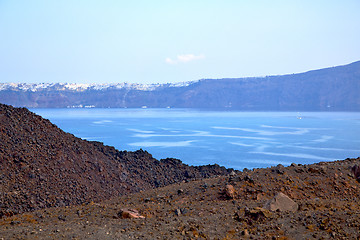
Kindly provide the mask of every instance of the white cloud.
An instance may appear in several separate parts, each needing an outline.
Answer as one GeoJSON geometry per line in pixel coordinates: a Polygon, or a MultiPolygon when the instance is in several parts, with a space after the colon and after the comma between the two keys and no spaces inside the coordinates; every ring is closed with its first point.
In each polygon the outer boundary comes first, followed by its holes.
{"type": "Polygon", "coordinates": [[[202,55],[186,54],[182,54],[184,55],[179,55],[174,59],[169,58],[169,57],[165,59],[165,62],[169,64],[185,63],[196,60],[204,59],[205,57],[205,56],[201,54],[202,55]]]}
{"type": "Polygon", "coordinates": [[[166,63],[171,64],[176,64],[176,61],[175,61],[170,58],[166,58],[166,61],[165,59],[166,63]]]}

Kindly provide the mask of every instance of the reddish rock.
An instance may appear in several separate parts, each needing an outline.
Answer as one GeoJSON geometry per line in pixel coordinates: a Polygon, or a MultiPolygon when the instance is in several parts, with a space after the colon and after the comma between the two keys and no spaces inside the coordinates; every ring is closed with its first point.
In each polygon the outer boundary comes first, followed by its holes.
{"type": "Polygon", "coordinates": [[[233,186],[231,185],[226,185],[224,192],[226,197],[229,199],[234,199],[235,197],[235,190],[233,186]]]}
{"type": "Polygon", "coordinates": [[[245,237],[249,237],[250,235],[249,236],[249,231],[246,229],[244,229],[241,234],[242,235],[245,237]]]}
{"type": "Polygon", "coordinates": [[[121,209],[118,213],[118,217],[125,219],[128,218],[139,218],[141,219],[146,218],[144,216],[140,215],[138,211],[133,209],[121,209]]]}

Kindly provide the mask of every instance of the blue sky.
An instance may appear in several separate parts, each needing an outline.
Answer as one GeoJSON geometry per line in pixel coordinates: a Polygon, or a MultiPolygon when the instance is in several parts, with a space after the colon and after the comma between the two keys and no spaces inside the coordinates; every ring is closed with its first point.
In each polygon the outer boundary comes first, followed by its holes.
{"type": "Polygon", "coordinates": [[[360,60],[360,0],[304,0],[300,1],[284,0],[205,0],[189,0],[175,1],[171,0],[133,1],[111,0],[94,1],[90,0],[0,0],[0,82],[24,82],[28,83],[51,82],[102,83],[127,82],[146,83],[160,83],[189,81],[207,78],[246,77],[284,74],[301,72],[313,69],[341,65],[360,60]]]}

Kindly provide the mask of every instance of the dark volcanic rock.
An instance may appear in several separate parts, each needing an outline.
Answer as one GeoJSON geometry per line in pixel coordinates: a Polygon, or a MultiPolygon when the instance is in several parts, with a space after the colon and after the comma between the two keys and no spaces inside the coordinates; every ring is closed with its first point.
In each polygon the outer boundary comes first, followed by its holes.
{"type": "Polygon", "coordinates": [[[353,173],[355,178],[359,181],[360,181],[360,167],[358,165],[354,165],[352,168],[353,173]]]}
{"type": "Polygon", "coordinates": [[[80,139],[71,134],[64,132],[49,121],[35,114],[24,108],[14,108],[0,103],[0,162],[1,166],[0,173],[0,215],[7,215],[46,207],[63,206],[107,199],[133,192],[163,186],[191,178],[200,178],[228,174],[232,171],[216,165],[193,167],[183,164],[179,159],[166,159],[159,161],[153,158],[147,151],[139,150],[134,152],[118,151],[113,147],[105,146],[99,142],[91,142],[80,139]]]}
{"type": "Polygon", "coordinates": [[[255,169],[251,171],[228,174],[238,180],[231,182],[236,194],[234,200],[219,196],[229,183],[229,176],[222,176],[194,181],[184,181],[160,188],[129,194],[98,203],[92,203],[73,206],[39,210],[13,216],[8,215],[0,220],[0,238],[9,239],[296,239],[360,239],[359,229],[360,225],[360,184],[353,176],[351,168],[360,163],[360,158],[329,162],[325,162],[308,165],[295,165],[282,168],[284,174],[280,174],[272,168],[255,169]],[[279,205],[271,210],[265,209],[266,202],[272,202],[279,205]],[[298,208],[281,208],[293,205],[288,197],[295,201],[298,208]],[[320,171],[310,172],[310,168],[323,170],[326,174],[320,171]],[[274,198],[280,192],[286,194],[285,200],[282,193],[274,198]],[[249,177],[253,182],[248,181],[249,177]]]}

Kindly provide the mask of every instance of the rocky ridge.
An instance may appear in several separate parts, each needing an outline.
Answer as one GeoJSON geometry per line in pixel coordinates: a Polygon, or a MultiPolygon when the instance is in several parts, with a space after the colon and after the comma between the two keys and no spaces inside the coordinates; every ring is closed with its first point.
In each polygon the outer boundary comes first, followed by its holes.
{"type": "Polygon", "coordinates": [[[66,133],[50,122],[24,108],[15,108],[0,103],[0,216],[8,216],[18,213],[35,210],[41,208],[67,206],[75,204],[81,204],[92,201],[99,201],[144,190],[160,187],[185,180],[228,174],[231,170],[217,165],[193,167],[184,164],[179,160],[170,158],[159,160],[153,158],[148,152],[141,150],[133,152],[119,151],[112,147],[106,146],[99,142],[91,142],[80,139],[71,134],[66,133]]]}

